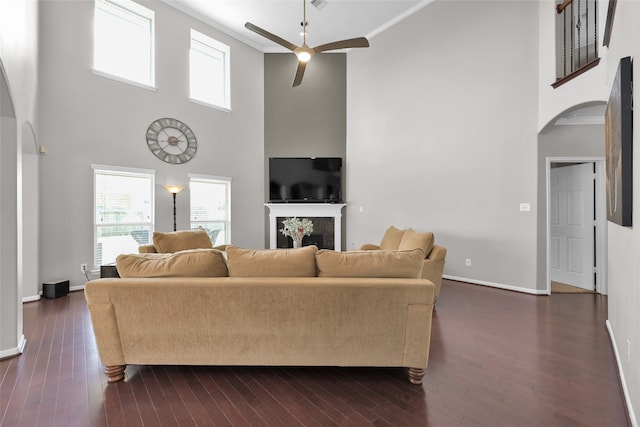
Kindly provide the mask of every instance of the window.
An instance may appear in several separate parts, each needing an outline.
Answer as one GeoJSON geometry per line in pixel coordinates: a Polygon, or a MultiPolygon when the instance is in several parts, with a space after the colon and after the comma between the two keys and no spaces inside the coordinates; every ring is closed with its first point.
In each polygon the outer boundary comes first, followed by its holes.
{"type": "Polygon", "coordinates": [[[154,12],[130,0],[95,0],[94,19],[94,72],[150,87],[155,86],[154,63],[154,12]]]}
{"type": "Polygon", "coordinates": [[[224,244],[230,243],[230,200],[231,180],[230,178],[190,175],[190,196],[191,204],[190,208],[191,228],[194,229],[201,227],[207,231],[211,239],[214,246],[224,244]]]}
{"type": "Polygon", "coordinates": [[[190,63],[190,99],[228,110],[230,110],[230,47],[192,29],[191,34],[190,63]]]}
{"type": "Polygon", "coordinates": [[[113,263],[118,255],[124,253],[138,253],[138,246],[149,244],[154,224],[154,184],[155,172],[147,170],[122,168],[108,166],[92,165],[94,172],[94,268],[113,263]]]}

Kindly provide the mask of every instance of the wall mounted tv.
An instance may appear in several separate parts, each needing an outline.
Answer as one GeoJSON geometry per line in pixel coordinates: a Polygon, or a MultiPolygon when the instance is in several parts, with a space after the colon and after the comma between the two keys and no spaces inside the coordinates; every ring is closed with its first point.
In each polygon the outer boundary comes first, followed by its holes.
{"type": "Polygon", "coordinates": [[[269,203],[342,203],[341,177],[342,173],[342,158],[317,157],[303,158],[281,157],[271,157],[269,161],[269,203]]]}

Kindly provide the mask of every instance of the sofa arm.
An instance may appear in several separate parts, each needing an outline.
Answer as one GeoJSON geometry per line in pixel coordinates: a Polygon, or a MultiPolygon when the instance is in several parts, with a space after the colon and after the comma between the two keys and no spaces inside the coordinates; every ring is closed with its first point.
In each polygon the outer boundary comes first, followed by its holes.
{"type": "Polygon", "coordinates": [[[381,250],[381,247],[377,245],[371,244],[363,244],[360,248],[360,250],[381,250]]]}
{"type": "Polygon", "coordinates": [[[446,248],[439,246],[434,246],[434,247],[428,256],[424,260],[421,277],[430,281],[435,285],[434,304],[437,300],[440,292],[447,250],[446,248]]]}

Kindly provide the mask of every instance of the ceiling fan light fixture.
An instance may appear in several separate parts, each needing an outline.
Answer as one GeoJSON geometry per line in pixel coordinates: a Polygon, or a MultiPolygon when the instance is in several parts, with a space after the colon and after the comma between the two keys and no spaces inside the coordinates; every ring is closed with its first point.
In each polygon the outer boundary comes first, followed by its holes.
{"type": "Polygon", "coordinates": [[[311,57],[311,55],[309,52],[305,51],[298,51],[300,52],[296,52],[296,54],[298,58],[298,60],[305,63],[309,61],[311,57]]]}
{"type": "MultiPolygon", "coordinates": [[[[327,43],[310,48],[306,42],[306,27],[308,23],[306,19],[306,4],[307,0],[303,0],[303,20],[301,24],[303,28],[303,41],[302,45],[298,46],[249,22],[244,23],[246,28],[284,47],[294,53],[298,60],[296,73],[292,86],[296,87],[300,85],[305,72],[307,62],[316,54],[333,50],[369,47],[369,41],[364,37],[360,37],[327,43]]],[[[324,0],[311,0],[311,3],[319,9],[328,3],[324,0]]]]}

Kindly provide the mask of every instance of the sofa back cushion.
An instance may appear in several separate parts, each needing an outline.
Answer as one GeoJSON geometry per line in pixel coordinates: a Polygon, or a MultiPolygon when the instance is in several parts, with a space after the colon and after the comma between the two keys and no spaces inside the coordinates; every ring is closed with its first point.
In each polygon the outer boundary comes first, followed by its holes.
{"type": "Polygon", "coordinates": [[[229,275],[223,252],[215,249],[194,249],[170,253],[148,253],[119,255],[116,259],[116,265],[119,275],[124,278],[141,277],[225,277],[229,275]]]}
{"type": "Polygon", "coordinates": [[[316,277],[316,262],[315,255],[318,250],[316,246],[307,246],[295,249],[267,249],[263,250],[242,248],[233,246],[227,247],[227,256],[229,272],[230,277],[316,277]]]}
{"type": "Polygon", "coordinates": [[[434,234],[431,232],[419,233],[411,229],[407,229],[404,233],[399,244],[397,249],[399,250],[422,249],[425,257],[430,253],[434,246],[434,234]]]}
{"type": "Polygon", "coordinates": [[[360,251],[338,252],[323,249],[317,252],[316,257],[318,276],[323,277],[362,277],[369,278],[373,277],[388,278],[420,278],[424,258],[424,254],[421,249],[417,249],[402,251],[360,251]]]}
{"type": "Polygon", "coordinates": [[[170,253],[192,249],[212,249],[212,243],[207,232],[203,229],[197,229],[195,230],[188,230],[164,233],[160,232],[153,232],[153,243],[157,253],[170,253]]]}
{"type": "Polygon", "coordinates": [[[380,248],[384,250],[397,250],[399,247],[402,238],[406,230],[401,230],[394,227],[395,226],[390,226],[385,232],[380,244],[380,248]]]}

